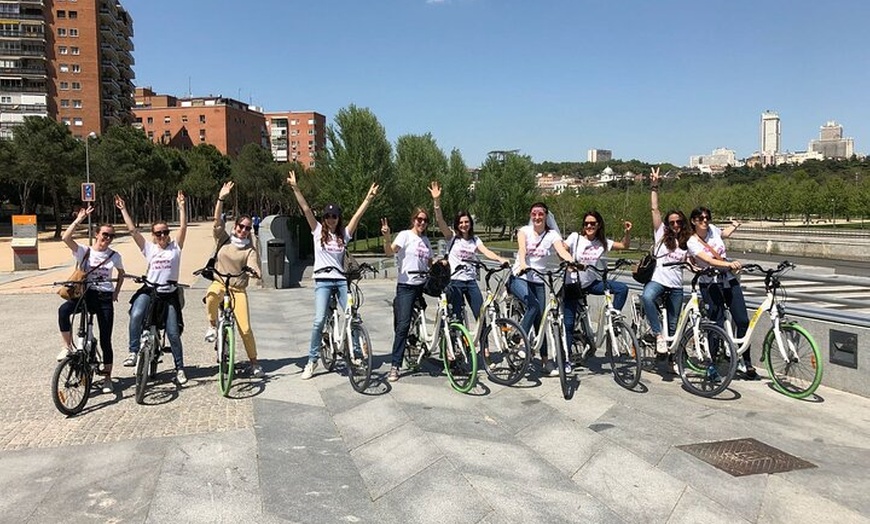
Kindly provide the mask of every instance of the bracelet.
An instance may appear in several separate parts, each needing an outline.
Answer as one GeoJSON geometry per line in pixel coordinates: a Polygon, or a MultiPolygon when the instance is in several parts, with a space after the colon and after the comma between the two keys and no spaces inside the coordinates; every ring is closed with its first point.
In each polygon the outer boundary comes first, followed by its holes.
{"type": "Polygon", "coordinates": [[[656,192],[660,189],[659,188],[658,186],[651,186],[650,189],[651,191],[656,192]]]}
{"type": "Polygon", "coordinates": [[[223,198],[218,198],[219,203],[220,202],[224,202],[226,200],[223,198]]]}
{"type": "Polygon", "coordinates": [[[432,207],[436,210],[440,210],[440,206],[434,206],[432,207]]]}

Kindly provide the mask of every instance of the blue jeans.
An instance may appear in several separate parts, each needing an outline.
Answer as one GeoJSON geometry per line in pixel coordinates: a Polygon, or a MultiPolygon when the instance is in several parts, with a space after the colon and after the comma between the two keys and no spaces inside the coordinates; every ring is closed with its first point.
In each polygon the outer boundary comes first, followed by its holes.
{"type": "Polygon", "coordinates": [[[394,324],[394,338],[391,362],[392,367],[400,368],[404,354],[406,342],[409,333],[410,323],[414,305],[417,299],[422,297],[423,285],[411,285],[398,283],[396,290],[396,295],[393,302],[394,324]]]}
{"type": "MultiPolygon", "coordinates": [[[[626,284],[618,281],[608,281],[608,287],[611,291],[614,299],[613,304],[614,308],[621,311],[627,300],[628,292],[628,288],[626,284]]],[[[599,280],[582,289],[585,293],[595,295],[604,295],[604,282],[599,280]]]]}
{"type": "MultiPolygon", "coordinates": [[[[511,293],[525,304],[526,310],[521,322],[521,326],[527,335],[530,333],[533,326],[539,329],[546,301],[546,293],[544,284],[536,282],[529,282],[521,278],[515,277],[510,277],[509,288],[511,293]]],[[[546,338],[544,338],[541,348],[541,358],[547,358],[547,351],[546,338]]],[[[536,336],[542,336],[542,333],[537,333],[536,336]]]]}
{"type": "Polygon", "coordinates": [[[322,342],[322,333],[328,311],[329,300],[334,293],[338,293],[338,307],[343,311],[347,303],[347,299],[348,289],[346,280],[342,279],[315,279],[315,286],[314,320],[310,338],[309,357],[309,362],[316,362],[319,356],[320,347],[322,342]]]}
{"type": "Polygon", "coordinates": [[[451,315],[464,321],[464,306],[466,299],[472,312],[474,319],[478,319],[483,302],[483,298],[479,287],[476,281],[472,280],[451,280],[447,289],[451,310],[451,315]]]}
{"type": "MultiPolygon", "coordinates": [[[[748,330],[749,320],[741,285],[736,278],[732,278],[726,283],[701,284],[701,293],[708,312],[708,317],[721,327],[725,324],[725,304],[727,304],[735,325],[735,338],[742,338],[748,330]]],[[[751,366],[750,350],[748,346],[742,356],[745,363],[751,366]]]]}
{"type": "Polygon", "coordinates": [[[677,325],[678,317],[682,306],[683,296],[683,288],[670,288],[653,281],[649,281],[644,287],[641,299],[645,315],[649,324],[651,332],[657,335],[662,332],[661,322],[655,302],[658,297],[667,293],[664,303],[668,318],[668,327],[670,336],[674,335],[677,325]]]}
{"type": "MultiPolygon", "coordinates": [[[[151,298],[148,293],[140,293],[130,307],[129,338],[129,351],[136,354],[140,348],[140,339],[146,314],[151,298]]],[[[173,304],[166,303],[165,332],[170,344],[176,370],[183,369],[183,349],[180,330],[178,313],[173,304]]]]}
{"type": "Polygon", "coordinates": [[[566,341],[566,346],[569,352],[571,352],[574,339],[574,335],[577,315],[577,310],[580,303],[580,299],[563,299],[563,319],[565,327],[566,341]]]}

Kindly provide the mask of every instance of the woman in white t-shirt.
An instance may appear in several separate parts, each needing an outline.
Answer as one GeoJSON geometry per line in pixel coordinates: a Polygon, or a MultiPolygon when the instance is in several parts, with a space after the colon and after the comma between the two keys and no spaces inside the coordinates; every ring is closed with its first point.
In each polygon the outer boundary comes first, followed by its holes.
{"type": "MultiPolygon", "coordinates": [[[[111,378],[113,366],[113,356],[112,337],[114,317],[114,304],[117,300],[123,283],[124,269],[121,255],[109,247],[115,237],[114,227],[110,224],[103,224],[98,227],[91,247],[79,245],[73,238],[76,229],[93,211],[93,207],[89,206],[80,210],[76,217],[64,233],[62,239],[73,254],[76,264],[88,272],[87,281],[91,283],[88,287],[83,298],[86,302],[89,311],[95,315],[99,328],[99,345],[103,354],[103,373],[102,393],[113,393],[113,384],[111,378]],[[116,282],[111,282],[112,272],[116,272],[116,282]]],[[[59,307],[58,314],[59,326],[64,346],[56,359],[61,360],[67,356],[71,345],[71,318],[78,306],[79,300],[67,300],[59,307]]]]}
{"type": "MultiPolygon", "coordinates": [[[[725,245],[723,239],[731,236],[741,224],[735,220],[731,220],[731,225],[723,230],[712,224],[712,213],[707,207],[698,207],[691,212],[690,217],[694,233],[687,242],[688,251],[697,266],[701,269],[712,266],[726,270],[725,275],[716,277],[702,276],[699,280],[699,286],[710,319],[714,320],[718,325],[723,326],[725,321],[725,304],[728,304],[735,327],[735,338],[744,337],[749,325],[749,320],[741,285],[734,272],[742,267],[741,261],[728,259],[725,245]]],[[[748,379],[753,380],[759,377],[753,366],[749,349],[742,354],[743,362],[738,363],[738,370],[748,379]]]]}
{"type": "MultiPolygon", "coordinates": [[[[181,301],[179,295],[179,288],[175,285],[179,278],[181,258],[181,251],[185,242],[187,225],[184,193],[178,191],[176,200],[179,214],[179,228],[175,241],[170,238],[170,229],[167,222],[162,220],[154,222],[151,226],[152,241],[147,241],[139,231],[126,208],[125,201],[119,196],[115,194],[115,205],[120,210],[125,223],[132,237],[148,263],[146,278],[150,282],[158,284],[157,292],[158,299],[165,305],[165,331],[172,351],[176,374],[176,380],[179,385],[186,384],[187,378],[184,370],[183,349],[181,335],[183,325],[181,301]]],[[[130,319],[128,332],[129,338],[129,354],[122,364],[127,367],[135,367],[139,350],[144,318],[152,297],[144,285],[131,297],[130,319]]]]}
{"type": "MultiPolygon", "coordinates": [[[[516,261],[513,267],[514,276],[509,281],[509,291],[526,305],[526,310],[520,325],[527,334],[531,332],[532,327],[539,327],[546,301],[546,289],[541,277],[534,273],[523,271],[528,267],[542,271],[546,270],[546,260],[554,251],[565,261],[571,261],[571,254],[565,246],[560,233],[545,204],[539,201],[530,207],[530,223],[520,228],[517,233],[518,248],[516,261]]],[[[546,340],[541,348],[541,361],[544,375],[558,376],[558,371],[553,363],[548,358],[546,340]]]]}
{"type": "Polygon", "coordinates": [[[674,334],[683,300],[683,266],[665,266],[664,264],[685,261],[687,253],[687,242],[692,233],[684,213],[678,210],[668,210],[664,223],[658,206],[659,178],[659,168],[652,168],[650,176],[651,184],[651,209],[654,234],[654,248],[653,253],[656,258],[656,265],[652,278],[644,287],[641,300],[651,333],[656,338],[652,341],[656,344],[656,352],[665,355],[668,351],[668,345],[664,335],[655,302],[660,296],[665,295],[664,303],[668,318],[668,328],[670,336],[674,334]]]}
{"type": "Polygon", "coordinates": [[[411,215],[411,225],[409,229],[401,231],[393,241],[387,218],[381,218],[381,232],[383,236],[385,254],[396,257],[397,279],[396,296],[393,302],[394,324],[394,337],[392,349],[391,364],[388,381],[394,382],[399,379],[399,372],[404,354],[414,303],[422,298],[425,275],[420,273],[428,271],[431,265],[433,253],[426,232],[429,221],[429,214],[425,209],[417,207],[411,215]]]}
{"type": "Polygon", "coordinates": [[[435,214],[438,227],[448,244],[447,254],[451,273],[451,280],[447,290],[453,315],[459,318],[464,318],[464,304],[466,300],[476,320],[479,316],[483,302],[483,298],[477,282],[477,269],[473,266],[467,265],[460,271],[456,271],[458,266],[469,260],[476,260],[478,251],[489,259],[504,264],[509,264],[509,260],[499,256],[485,246],[480,238],[475,235],[473,217],[466,211],[459,211],[454,218],[452,230],[445,221],[440,204],[441,187],[437,182],[431,182],[429,189],[433,199],[435,214]]]}
{"type": "Polygon", "coordinates": [[[346,277],[343,272],[345,255],[347,244],[352,237],[365,211],[377,193],[378,185],[372,184],[362,202],[345,227],[343,222],[341,208],[335,204],[326,204],[319,222],[299,189],[295,172],[290,170],[287,180],[304,215],[311,229],[314,241],[314,259],[313,277],[315,284],[315,295],[314,318],[311,334],[307,363],[301,375],[303,381],[311,378],[318,364],[319,353],[322,340],[322,331],[326,318],[330,296],[337,293],[339,304],[343,311],[346,304],[348,290],[346,277]]]}

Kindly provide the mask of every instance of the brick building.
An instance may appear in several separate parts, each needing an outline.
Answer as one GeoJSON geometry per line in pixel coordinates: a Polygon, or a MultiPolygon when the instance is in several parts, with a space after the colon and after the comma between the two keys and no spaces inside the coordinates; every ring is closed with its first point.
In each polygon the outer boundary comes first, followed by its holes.
{"type": "Polygon", "coordinates": [[[314,167],[316,153],[324,149],[326,145],[326,121],[325,116],[313,111],[288,111],[286,112],[269,112],[265,114],[272,154],[275,161],[282,162],[298,162],[307,168],[314,167]]]}

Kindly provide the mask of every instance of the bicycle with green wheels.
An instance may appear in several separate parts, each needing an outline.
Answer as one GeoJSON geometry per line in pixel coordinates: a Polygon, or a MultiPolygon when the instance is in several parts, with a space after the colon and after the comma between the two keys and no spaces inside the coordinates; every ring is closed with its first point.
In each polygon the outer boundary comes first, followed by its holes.
{"type": "MultiPolygon", "coordinates": [[[[816,342],[806,329],[795,320],[787,319],[785,309],[786,293],[781,281],[781,275],[797,266],[787,261],[783,261],[775,268],[766,269],[757,264],[746,264],[741,269],[747,273],[759,272],[764,275],[765,298],[752,315],[746,334],[740,338],[734,338],[730,310],[726,308],[725,331],[736,346],[738,355],[742,355],[749,348],[751,336],[762,314],[767,312],[771,325],[764,338],[761,357],[776,389],[787,396],[798,399],[806,398],[814,393],[820,384],[823,372],[822,356],[816,342]]],[[[742,365],[742,359],[738,359],[738,366],[742,365]]]]}
{"type": "Polygon", "coordinates": [[[473,344],[478,350],[478,363],[482,360],[484,369],[490,380],[498,384],[508,386],[516,384],[527,372],[531,356],[528,338],[518,322],[505,316],[503,304],[499,302],[499,297],[503,297],[507,285],[508,277],[499,278],[494,286],[490,280],[496,275],[510,269],[510,264],[492,267],[475,260],[466,260],[464,264],[470,264],[485,273],[485,296],[474,331],[473,344]]]}
{"type": "MultiPolygon", "coordinates": [[[[88,307],[85,297],[87,288],[99,281],[86,281],[84,285],[85,292],[79,297],[73,316],[78,315],[78,321],[72,323],[77,326],[70,350],[65,358],[58,362],[52,377],[51,386],[52,399],[55,406],[63,415],[72,416],[81,412],[87,403],[94,380],[94,375],[98,374],[102,375],[102,356],[95,338],[93,326],[95,314],[88,307]]],[[[82,282],[74,281],[55,282],[54,285],[67,286],[82,285],[82,282]]]]}
{"type": "Polygon", "coordinates": [[[613,295],[607,283],[610,273],[631,265],[633,261],[625,259],[618,259],[610,265],[605,264],[603,267],[585,266],[584,269],[592,270],[600,276],[604,284],[603,302],[598,317],[597,331],[592,330],[588,305],[584,294],[578,301],[571,352],[584,362],[594,355],[599,347],[603,346],[610,363],[613,376],[618,384],[627,389],[634,389],[640,381],[641,373],[641,362],[640,347],[634,330],[631,325],[613,305],[613,295]]]}
{"type": "MultiPolygon", "coordinates": [[[[669,354],[674,356],[676,372],[680,377],[684,388],[694,394],[704,397],[714,397],[726,389],[733,378],[737,365],[737,351],[724,329],[705,317],[705,310],[698,287],[700,276],[720,276],[722,271],[713,267],[699,269],[686,262],[664,263],[664,266],[680,266],[694,273],[691,283],[691,291],[680,312],[675,333],[666,337],[669,354]]],[[[633,326],[640,338],[642,360],[652,362],[655,358],[655,342],[645,342],[643,335],[649,333],[649,325],[642,307],[638,304],[633,309],[633,326]]],[[[667,330],[668,323],[667,312],[660,299],[658,305],[663,329],[667,330]]]]}
{"type": "MultiPolygon", "coordinates": [[[[348,278],[348,288],[347,303],[342,314],[338,306],[337,293],[333,293],[329,300],[326,319],[323,329],[320,351],[320,359],[325,369],[332,372],[338,359],[343,359],[349,380],[354,390],[361,393],[367,389],[371,381],[372,365],[372,346],[370,337],[359,311],[364,302],[364,296],[356,279],[361,278],[367,273],[378,274],[378,270],[365,262],[359,265],[359,277],[355,278],[348,278]]],[[[333,267],[326,267],[317,272],[328,272],[335,271],[344,274],[341,270],[333,267]]]]}
{"type": "MultiPolygon", "coordinates": [[[[450,383],[454,390],[465,394],[473,389],[476,383],[478,365],[477,354],[472,343],[471,335],[462,323],[452,320],[448,313],[448,302],[446,288],[441,288],[431,332],[427,326],[425,314],[426,303],[422,296],[414,304],[404,356],[408,367],[413,370],[419,369],[424,359],[430,356],[432,348],[437,348],[450,383]]],[[[427,275],[428,271],[415,271],[411,274],[427,275]]],[[[464,269],[464,265],[458,265],[454,272],[464,269]]]]}
{"type": "Polygon", "coordinates": [[[219,272],[216,268],[202,268],[192,273],[197,277],[206,269],[212,272],[214,276],[219,278],[224,288],[223,298],[219,305],[219,309],[216,330],[215,349],[217,353],[217,357],[219,372],[219,385],[221,393],[224,397],[228,396],[235,373],[235,344],[236,320],[234,312],[234,302],[230,284],[231,279],[247,275],[258,277],[257,272],[245,265],[240,273],[235,274],[219,272]]]}

